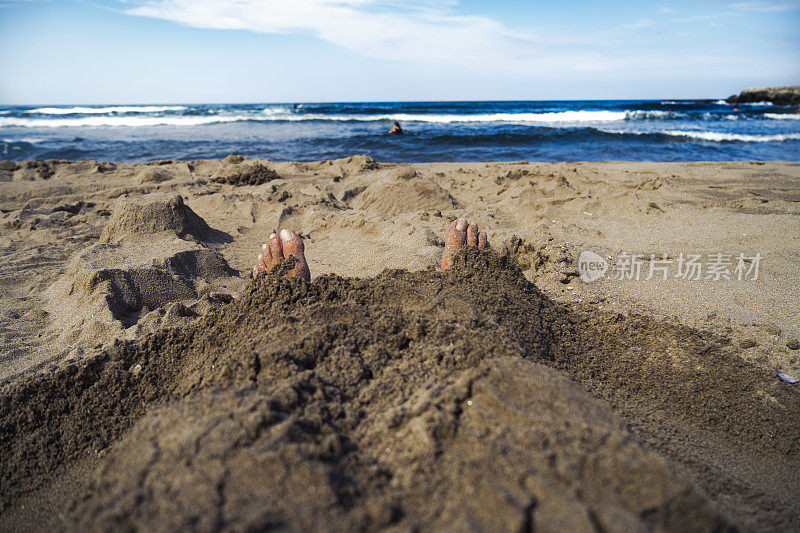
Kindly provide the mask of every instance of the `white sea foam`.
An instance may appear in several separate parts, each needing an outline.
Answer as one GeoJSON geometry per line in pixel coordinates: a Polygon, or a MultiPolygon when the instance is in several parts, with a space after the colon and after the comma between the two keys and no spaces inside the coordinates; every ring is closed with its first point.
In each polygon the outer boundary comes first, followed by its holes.
{"type": "Polygon", "coordinates": [[[685,115],[669,111],[594,111],[582,110],[580,111],[572,111],[541,113],[506,113],[471,115],[424,115],[396,114],[385,117],[390,120],[430,122],[511,122],[534,123],[569,123],[592,122],[612,122],[626,120],[643,120],[677,118],[685,115]]]}
{"type": "Polygon", "coordinates": [[[186,106],[119,106],[97,107],[82,107],[81,106],[68,108],[56,107],[45,107],[28,110],[24,113],[35,114],[64,115],[69,114],[94,114],[125,113],[156,113],[168,111],[176,111],[185,110],[186,106]]]}
{"type": "Polygon", "coordinates": [[[800,113],[789,114],[769,113],[764,113],[764,116],[771,119],[786,120],[800,120],[800,113]]]}
{"type": "Polygon", "coordinates": [[[53,128],[58,127],[105,126],[126,126],[130,127],[164,125],[182,125],[189,126],[222,122],[253,121],[361,121],[365,122],[384,121],[443,123],[495,122],[504,123],[562,123],[611,122],[633,119],[648,118],[643,115],[621,111],[571,111],[547,113],[507,113],[460,115],[452,114],[403,114],[369,115],[343,114],[337,115],[315,114],[298,114],[290,113],[281,108],[266,108],[261,113],[202,116],[108,116],[48,119],[40,118],[0,118],[0,126],[35,127],[53,128]]]}
{"type": "Polygon", "coordinates": [[[442,123],[468,123],[472,122],[489,123],[497,122],[504,123],[567,123],[590,122],[611,122],[625,120],[628,112],[602,111],[566,111],[564,112],[536,113],[510,113],[476,114],[411,114],[401,113],[381,115],[343,115],[306,114],[300,115],[276,116],[275,119],[295,121],[306,120],[362,121],[388,121],[442,123]]]}
{"type": "Polygon", "coordinates": [[[271,115],[288,114],[287,109],[283,107],[267,107],[262,110],[261,113],[267,115],[271,115]]]}
{"type": "Polygon", "coordinates": [[[638,111],[626,111],[626,120],[638,120],[661,119],[671,119],[684,117],[684,114],[670,111],[649,110],[649,111],[640,110],[638,111]]]}
{"type": "Polygon", "coordinates": [[[707,112],[702,114],[702,118],[705,120],[718,120],[722,119],[731,120],[737,120],[741,117],[731,114],[724,115],[720,115],[716,113],[707,112]]]}
{"type": "Polygon", "coordinates": [[[122,126],[135,127],[168,125],[183,126],[190,126],[223,122],[234,122],[253,119],[253,117],[242,115],[230,115],[226,116],[97,116],[81,118],[48,119],[32,118],[0,118],[0,127],[58,128],[63,127],[94,127],[107,126],[118,127],[122,126]]]}
{"type": "Polygon", "coordinates": [[[729,103],[724,100],[718,100],[714,102],[714,103],[718,105],[729,105],[727,104],[729,103]]]}
{"type": "Polygon", "coordinates": [[[681,137],[685,137],[718,142],[732,141],[747,142],[774,142],[790,140],[800,140],[800,133],[796,134],[751,135],[747,134],[724,133],[720,132],[700,131],[665,130],[665,131],[648,132],[651,133],[659,133],[672,136],[681,137]]]}
{"type": "MultiPolygon", "coordinates": [[[[65,127],[122,127],[175,126],[194,126],[207,124],[252,121],[266,122],[273,121],[289,121],[388,122],[392,121],[442,124],[463,123],[551,124],[568,126],[577,124],[653,120],[667,120],[685,117],[684,114],[666,111],[592,111],[588,110],[540,113],[449,114],[418,114],[400,113],[379,115],[294,113],[283,107],[268,107],[253,113],[226,113],[210,115],[112,115],[50,118],[42,117],[0,117],[0,127],[56,128],[65,127]]],[[[764,114],[771,118],[797,118],[793,115],[764,114]]],[[[736,119],[736,115],[726,115],[726,119],[736,119]]]]}
{"type": "Polygon", "coordinates": [[[655,135],[660,134],[678,137],[684,137],[717,142],[733,141],[746,142],[777,142],[791,140],[800,140],[800,133],[765,135],[756,135],[701,131],[665,130],[641,131],[630,131],[622,130],[600,129],[603,133],[640,135],[655,135]]]}
{"type": "Polygon", "coordinates": [[[49,140],[45,138],[30,138],[8,139],[4,138],[0,140],[0,141],[6,143],[27,143],[34,144],[42,142],[49,140]]]}

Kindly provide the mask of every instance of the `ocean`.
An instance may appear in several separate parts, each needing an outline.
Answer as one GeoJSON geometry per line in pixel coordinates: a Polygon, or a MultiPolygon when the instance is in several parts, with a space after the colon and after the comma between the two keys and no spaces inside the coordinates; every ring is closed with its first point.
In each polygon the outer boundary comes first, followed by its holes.
{"type": "Polygon", "coordinates": [[[742,160],[800,160],[800,116],[796,107],[775,106],[765,102],[750,104],[728,104],[721,100],[600,100],[586,101],[423,102],[71,106],[0,106],[0,159],[90,159],[123,162],[137,162],[161,159],[204,159],[236,154],[273,160],[311,161],[366,154],[377,160],[400,162],[452,162],[512,160],[551,161],[641,160],[657,161],[742,160]],[[386,134],[396,119],[407,132],[400,136],[386,134]]]}

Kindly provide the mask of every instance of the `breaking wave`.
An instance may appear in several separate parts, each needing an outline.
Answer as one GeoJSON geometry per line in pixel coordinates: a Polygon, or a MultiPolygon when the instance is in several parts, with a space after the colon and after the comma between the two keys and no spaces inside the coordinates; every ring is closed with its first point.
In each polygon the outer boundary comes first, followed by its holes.
{"type": "Polygon", "coordinates": [[[118,114],[133,113],[154,113],[187,110],[186,106],[119,106],[97,107],[84,107],[79,106],[70,108],[56,107],[45,107],[28,110],[24,113],[33,114],[60,115],[81,114],[109,114],[114,113],[118,114]]]}
{"type": "Polygon", "coordinates": [[[601,129],[597,131],[609,134],[632,135],[665,135],[675,137],[682,137],[707,141],[720,142],[777,142],[793,140],[800,140],[800,133],[761,135],[757,135],[717,132],[703,131],[664,130],[644,131],[608,130],[601,129]]]}
{"type": "Polygon", "coordinates": [[[785,120],[800,120],[800,113],[791,114],[787,113],[786,114],[774,113],[764,113],[764,117],[772,119],[785,120]]]}
{"type": "Polygon", "coordinates": [[[800,140],[800,133],[786,134],[760,135],[756,135],[701,131],[666,130],[658,132],[663,134],[672,136],[693,138],[703,140],[719,142],[733,141],[744,142],[771,142],[793,140],[800,140]]]}
{"type": "Polygon", "coordinates": [[[120,127],[136,127],[170,125],[177,126],[192,126],[222,122],[234,122],[246,120],[251,120],[255,118],[244,115],[231,115],[227,116],[97,116],[78,118],[44,119],[38,118],[0,118],[0,127],[58,128],[63,127],[99,127],[103,126],[120,127]]]}
{"type": "MultiPolygon", "coordinates": [[[[50,118],[7,117],[0,118],[0,127],[42,127],[47,128],[70,127],[97,127],[104,126],[136,127],[166,125],[175,126],[191,126],[217,123],[255,121],[289,121],[387,122],[392,121],[442,124],[461,123],[555,124],[613,122],[631,120],[665,120],[681,118],[682,114],[669,111],[590,111],[586,110],[536,113],[447,114],[418,114],[404,113],[382,114],[331,114],[311,113],[299,114],[280,107],[267,108],[258,113],[198,115],[160,115],[154,116],[106,115],[111,112],[125,113],[134,108],[117,106],[105,108],[41,108],[25,112],[43,114],[47,110],[58,110],[58,114],[92,114],[107,113],[102,116],[50,118]]],[[[139,110],[149,109],[153,112],[162,112],[167,109],[174,110],[185,109],[180,106],[168,107],[135,108],[139,110]]]]}

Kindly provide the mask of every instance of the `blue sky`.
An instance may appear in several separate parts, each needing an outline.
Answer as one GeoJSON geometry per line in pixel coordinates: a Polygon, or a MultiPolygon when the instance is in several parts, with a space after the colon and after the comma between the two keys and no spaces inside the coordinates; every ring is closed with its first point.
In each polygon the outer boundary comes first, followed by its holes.
{"type": "Polygon", "coordinates": [[[639,2],[605,1],[544,2],[528,0],[159,0],[91,1],[0,0],[0,104],[206,103],[328,101],[686,98],[723,97],[748,86],[800,84],[800,0],[779,0],[716,2],[690,1],[639,2]]]}

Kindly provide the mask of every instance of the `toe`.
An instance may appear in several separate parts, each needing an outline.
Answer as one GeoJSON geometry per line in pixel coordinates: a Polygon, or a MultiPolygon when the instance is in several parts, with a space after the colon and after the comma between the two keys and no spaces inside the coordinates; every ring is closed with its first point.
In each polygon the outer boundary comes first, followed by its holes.
{"type": "Polygon", "coordinates": [[[261,268],[267,270],[271,267],[271,262],[269,246],[265,243],[263,243],[261,252],[259,253],[258,262],[261,268]]]}
{"type": "Polygon", "coordinates": [[[284,258],[289,258],[289,256],[294,256],[298,258],[302,258],[304,254],[304,246],[302,240],[296,232],[286,229],[285,229],[280,232],[280,239],[282,246],[283,254],[284,258]]]}
{"type": "Polygon", "coordinates": [[[262,248],[257,257],[257,259],[253,267],[252,272],[253,277],[255,277],[261,272],[268,269],[265,259],[265,255],[269,253],[269,250],[266,244],[262,244],[262,248]]]}
{"type": "Polygon", "coordinates": [[[466,240],[467,245],[469,246],[478,247],[478,233],[479,233],[477,224],[471,223],[468,226],[466,240]]]}
{"type": "Polygon", "coordinates": [[[460,218],[453,222],[445,233],[445,249],[457,249],[464,245],[466,240],[466,230],[468,226],[466,219],[460,218]]]}
{"type": "Polygon", "coordinates": [[[487,236],[485,232],[479,232],[478,237],[478,249],[483,250],[488,248],[488,243],[487,236]]]}
{"type": "Polygon", "coordinates": [[[284,257],[288,259],[291,255],[297,259],[297,264],[285,277],[298,277],[306,280],[310,280],[310,272],[304,254],[304,246],[303,241],[297,233],[287,229],[283,229],[280,234],[280,238],[284,257]]]}
{"type": "Polygon", "coordinates": [[[459,218],[451,224],[445,234],[445,245],[441,265],[441,270],[443,271],[451,267],[453,263],[453,255],[466,243],[468,224],[467,219],[459,218]]]}
{"type": "Polygon", "coordinates": [[[270,268],[278,264],[284,258],[282,247],[281,238],[277,234],[273,233],[269,236],[268,242],[268,246],[270,257],[269,256],[270,262],[270,268]]]}

